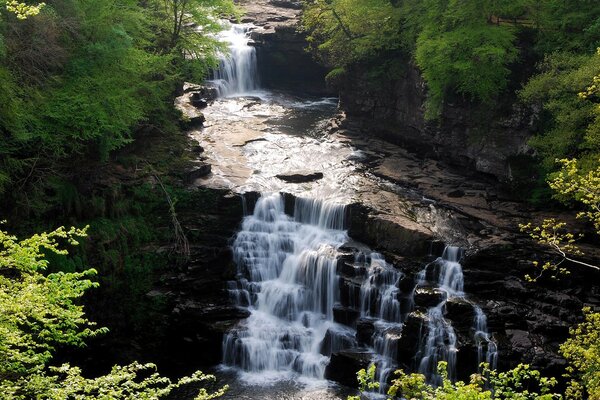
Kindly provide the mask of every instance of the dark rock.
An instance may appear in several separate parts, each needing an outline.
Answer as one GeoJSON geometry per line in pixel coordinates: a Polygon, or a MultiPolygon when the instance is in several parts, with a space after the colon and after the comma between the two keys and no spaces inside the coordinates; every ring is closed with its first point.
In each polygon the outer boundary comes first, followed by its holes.
{"type": "Polygon", "coordinates": [[[367,368],[373,362],[373,354],[367,350],[354,349],[333,353],[331,356],[330,362],[325,371],[325,378],[343,385],[350,387],[355,387],[357,383],[356,378],[356,374],[360,369],[367,368]]]}
{"type": "Polygon", "coordinates": [[[367,345],[367,346],[372,344],[372,338],[375,331],[374,320],[366,318],[362,318],[357,321],[356,326],[356,338],[360,346],[361,345],[367,345]]]}
{"type": "Polygon", "coordinates": [[[333,309],[333,313],[334,321],[341,324],[351,327],[355,326],[357,320],[360,316],[360,312],[354,309],[348,307],[344,307],[336,305],[333,309]]]}
{"type": "Polygon", "coordinates": [[[207,85],[199,85],[188,83],[184,84],[184,93],[190,93],[190,101],[193,96],[198,96],[195,98],[207,100],[207,102],[216,100],[218,97],[218,92],[216,87],[207,85]]]}
{"type": "Polygon", "coordinates": [[[425,287],[421,286],[416,288],[414,296],[414,301],[416,306],[427,308],[433,307],[438,305],[447,297],[447,293],[443,290],[433,287],[425,287]]]}
{"type": "Polygon", "coordinates": [[[282,0],[270,0],[269,3],[275,6],[283,8],[287,8],[301,10],[302,8],[302,4],[300,1],[282,0]]]}
{"type": "Polygon", "coordinates": [[[196,154],[200,154],[204,152],[206,150],[200,145],[193,145],[190,150],[191,150],[192,153],[196,154]]]}
{"type": "Polygon", "coordinates": [[[356,347],[356,341],[352,334],[348,331],[339,331],[328,329],[322,342],[321,341],[320,352],[322,354],[328,356],[335,352],[338,352],[356,347]]]}
{"type": "Polygon", "coordinates": [[[472,303],[462,298],[451,298],[445,303],[446,313],[445,318],[451,321],[454,327],[463,331],[467,331],[473,326],[476,314],[472,303]]]}
{"type": "Polygon", "coordinates": [[[200,93],[198,92],[194,92],[190,94],[190,104],[195,107],[201,109],[206,108],[208,105],[208,101],[204,98],[202,98],[200,93]]]}
{"type": "Polygon", "coordinates": [[[359,204],[352,204],[348,206],[348,226],[350,236],[367,244],[377,248],[384,248],[388,251],[393,252],[397,252],[406,256],[426,256],[429,252],[430,244],[433,238],[433,233],[422,225],[403,216],[377,215],[373,215],[371,210],[359,204]]]}
{"type": "Polygon", "coordinates": [[[404,275],[400,280],[398,286],[402,294],[403,293],[412,293],[416,285],[416,282],[413,276],[408,275],[404,275]]]}
{"type": "Polygon", "coordinates": [[[459,189],[452,191],[447,194],[447,196],[453,198],[457,198],[465,196],[465,192],[463,190],[459,189]]]}
{"type": "Polygon", "coordinates": [[[186,130],[188,130],[197,129],[202,127],[205,121],[205,116],[201,113],[197,113],[197,115],[182,120],[182,128],[186,130]]]}
{"type": "Polygon", "coordinates": [[[418,351],[421,335],[425,336],[429,334],[427,329],[428,323],[428,315],[421,312],[412,312],[407,318],[404,324],[401,337],[398,344],[398,361],[407,365],[411,365],[417,351],[418,351]]]}
{"type": "Polygon", "coordinates": [[[304,183],[311,182],[319,180],[323,178],[323,172],[297,172],[299,173],[284,174],[280,174],[276,175],[277,178],[289,183],[304,183]]]}
{"type": "Polygon", "coordinates": [[[340,281],[340,301],[342,306],[355,308],[359,307],[361,284],[360,282],[356,282],[350,279],[342,278],[340,281]]]}
{"type": "Polygon", "coordinates": [[[196,181],[198,179],[206,176],[210,174],[211,172],[211,165],[209,164],[202,164],[195,167],[194,167],[186,173],[185,178],[186,182],[188,183],[192,183],[196,181]]]}

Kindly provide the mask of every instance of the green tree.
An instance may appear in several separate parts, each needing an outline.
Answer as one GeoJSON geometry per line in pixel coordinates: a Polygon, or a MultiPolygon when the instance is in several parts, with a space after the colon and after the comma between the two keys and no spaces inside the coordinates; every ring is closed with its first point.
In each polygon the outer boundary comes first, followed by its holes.
{"type": "MultiPolygon", "coordinates": [[[[93,379],[83,377],[80,369],[69,365],[53,366],[51,362],[57,345],[84,346],[85,339],[106,333],[106,329],[98,328],[86,318],[83,307],[78,303],[85,291],[98,285],[89,279],[95,274],[94,269],[79,273],[60,273],[44,274],[49,265],[44,255],[47,251],[65,255],[67,251],[60,248],[62,243],[77,244],[77,239],[86,235],[85,229],[58,229],[49,233],[37,234],[27,239],[20,240],[0,229],[0,399],[23,399],[38,398],[62,400],[68,399],[156,399],[165,396],[178,387],[197,382],[213,381],[215,377],[199,372],[175,382],[156,373],[154,365],[134,363],[124,367],[115,366],[109,374],[93,379]]],[[[196,398],[203,400],[217,398],[228,388],[224,387],[212,393],[202,389],[196,398]]]]}

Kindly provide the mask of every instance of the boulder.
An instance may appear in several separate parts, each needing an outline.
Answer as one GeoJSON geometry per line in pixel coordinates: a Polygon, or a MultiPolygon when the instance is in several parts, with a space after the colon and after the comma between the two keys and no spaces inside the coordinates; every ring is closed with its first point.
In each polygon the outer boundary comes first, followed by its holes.
{"type": "Polygon", "coordinates": [[[356,338],[359,345],[372,345],[372,338],[375,331],[374,320],[367,318],[360,318],[356,324],[356,338]]]}
{"type": "Polygon", "coordinates": [[[203,98],[199,92],[194,92],[190,94],[189,100],[191,105],[197,108],[202,109],[207,107],[208,105],[208,101],[204,98],[203,98]]]}
{"type": "Polygon", "coordinates": [[[468,331],[474,324],[475,317],[476,315],[473,304],[472,304],[463,298],[451,298],[445,303],[446,311],[446,319],[450,320],[454,327],[463,331],[468,331]]]}
{"type": "Polygon", "coordinates": [[[428,316],[424,313],[415,311],[415,312],[410,313],[405,322],[403,327],[401,337],[398,343],[398,361],[408,365],[412,365],[412,361],[415,355],[418,350],[421,337],[428,335],[428,316]]]}
{"type": "Polygon", "coordinates": [[[196,113],[196,115],[190,116],[182,120],[182,128],[186,130],[189,130],[201,128],[206,120],[204,114],[200,113],[196,113]]]}
{"type": "Polygon", "coordinates": [[[319,180],[323,178],[323,172],[295,172],[297,173],[280,174],[276,175],[277,178],[289,183],[306,183],[315,181],[319,180]]]}
{"type": "Polygon", "coordinates": [[[320,353],[323,355],[328,356],[335,352],[351,349],[356,347],[356,341],[349,331],[341,331],[330,329],[328,329],[322,342],[320,346],[320,353]]]}
{"type": "Polygon", "coordinates": [[[185,177],[185,181],[188,183],[193,183],[198,179],[206,176],[211,173],[211,164],[199,164],[186,172],[185,177]]]}
{"type": "Polygon", "coordinates": [[[325,378],[343,385],[350,387],[356,387],[357,383],[356,378],[356,373],[361,369],[366,369],[373,361],[373,355],[369,350],[361,349],[355,349],[351,350],[346,350],[334,353],[331,356],[330,362],[326,368],[325,373],[325,378]]]}
{"type": "Polygon", "coordinates": [[[446,299],[447,293],[443,290],[438,288],[425,286],[420,286],[416,288],[414,296],[414,302],[416,306],[421,307],[428,308],[436,306],[446,299]]]}
{"type": "Polygon", "coordinates": [[[340,306],[341,305],[336,305],[333,309],[333,313],[334,321],[341,324],[351,327],[355,326],[357,320],[360,316],[360,312],[352,308],[340,306]]]}

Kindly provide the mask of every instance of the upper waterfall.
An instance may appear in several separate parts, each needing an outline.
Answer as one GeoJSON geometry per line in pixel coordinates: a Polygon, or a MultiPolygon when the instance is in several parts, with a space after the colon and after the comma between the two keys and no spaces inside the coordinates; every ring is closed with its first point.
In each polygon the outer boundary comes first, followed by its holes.
{"type": "Polygon", "coordinates": [[[217,38],[228,45],[229,52],[221,55],[220,64],[218,68],[213,72],[213,81],[220,97],[227,97],[238,96],[251,93],[259,88],[259,80],[257,62],[256,49],[250,45],[250,40],[249,33],[252,28],[252,24],[231,24],[229,28],[219,33],[217,38]]]}

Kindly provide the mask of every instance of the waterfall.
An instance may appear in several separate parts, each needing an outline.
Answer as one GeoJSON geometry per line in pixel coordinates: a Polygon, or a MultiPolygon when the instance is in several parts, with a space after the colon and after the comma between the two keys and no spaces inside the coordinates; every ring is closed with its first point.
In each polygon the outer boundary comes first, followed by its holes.
{"type": "MultiPolygon", "coordinates": [[[[251,214],[245,217],[240,230],[233,240],[232,249],[238,269],[237,280],[228,283],[229,296],[238,306],[247,308],[251,315],[226,334],[223,341],[223,363],[242,372],[248,380],[263,384],[270,380],[303,378],[323,380],[332,353],[367,346],[377,365],[377,377],[384,391],[393,371],[399,367],[398,361],[404,329],[409,317],[422,319],[420,341],[415,344],[414,369],[423,374],[435,385],[441,382],[436,370],[439,361],[447,361],[450,379],[456,378],[457,351],[457,333],[449,320],[445,318],[447,301],[459,299],[469,305],[464,293],[464,277],[460,261],[463,251],[457,247],[447,246],[441,257],[429,264],[418,274],[415,288],[408,288],[401,282],[406,276],[380,254],[363,247],[347,247],[350,239],[345,228],[345,206],[314,199],[296,199],[292,211],[282,195],[278,193],[260,196],[251,214]],[[435,288],[436,304],[415,304],[415,294],[418,287],[435,288]],[[359,337],[356,318],[372,327],[368,337],[359,337]],[[354,322],[335,314],[348,311],[355,316],[354,322]]],[[[486,317],[482,309],[473,304],[472,338],[477,347],[479,362],[486,361],[494,368],[497,358],[496,346],[488,330],[486,317]]]]}
{"type": "Polygon", "coordinates": [[[241,306],[248,306],[251,313],[243,325],[226,335],[224,341],[224,363],[248,372],[261,373],[262,378],[267,378],[269,373],[277,378],[295,373],[305,377],[323,379],[325,367],[330,353],[340,349],[344,342],[354,345],[353,333],[348,328],[333,322],[333,306],[338,300],[339,292],[336,265],[337,248],[349,239],[344,230],[344,207],[339,205],[300,199],[296,201],[294,216],[285,215],[283,195],[276,194],[261,197],[256,204],[253,214],[246,217],[233,243],[233,251],[238,267],[239,281],[230,284],[231,297],[241,306]]]}
{"type": "Polygon", "coordinates": [[[477,346],[478,366],[482,363],[487,363],[491,369],[495,369],[497,365],[498,354],[497,345],[493,340],[488,332],[487,321],[487,317],[481,308],[477,306],[474,306],[475,315],[474,320],[475,342],[477,346]]]}
{"type": "Polygon", "coordinates": [[[228,54],[222,54],[220,58],[220,65],[213,73],[213,83],[216,87],[220,97],[227,97],[238,96],[250,93],[258,89],[259,83],[256,50],[250,43],[249,33],[252,27],[250,24],[231,24],[228,30],[223,31],[216,37],[227,45],[229,50],[228,54]]]}
{"type": "MultiPolygon", "coordinates": [[[[446,246],[442,256],[428,266],[419,274],[420,284],[425,284],[428,268],[432,267],[438,270],[437,279],[437,286],[448,294],[439,303],[428,310],[427,321],[427,336],[423,338],[416,358],[418,361],[417,368],[419,372],[427,376],[429,380],[436,384],[441,384],[440,378],[437,373],[437,366],[439,361],[447,361],[448,375],[451,380],[456,379],[457,345],[457,336],[453,327],[444,317],[445,306],[448,300],[454,298],[464,298],[464,277],[460,260],[462,256],[462,249],[454,246],[446,246]]],[[[473,310],[475,315],[472,329],[474,333],[473,338],[477,345],[478,363],[487,362],[492,368],[496,368],[497,358],[497,347],[488,331],[486,316],[481,308],[473,304],[473,310]]]]}

